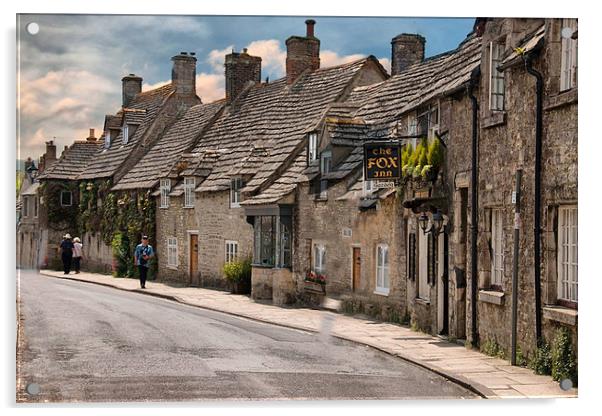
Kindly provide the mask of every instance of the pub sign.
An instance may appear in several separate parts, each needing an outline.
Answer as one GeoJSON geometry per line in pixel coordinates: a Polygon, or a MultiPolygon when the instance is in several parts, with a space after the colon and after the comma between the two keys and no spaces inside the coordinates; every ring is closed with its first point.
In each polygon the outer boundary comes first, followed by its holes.
{"type": "Polygon", "coordinates": [[[366,180],[392,180],[401,178],[401,152],[399,143],[385,142],[373,142],[364,144],[364,172],[366,180]]]}

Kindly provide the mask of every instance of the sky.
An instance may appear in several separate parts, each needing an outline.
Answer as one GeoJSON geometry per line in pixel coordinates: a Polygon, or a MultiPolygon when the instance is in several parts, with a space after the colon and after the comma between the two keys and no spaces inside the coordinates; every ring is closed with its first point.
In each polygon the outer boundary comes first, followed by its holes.
{"type": "Polygon", "coordinates": [[[249,54],[262,57],[262,79],[275,80],[285,75],[286,40],[290,35],[305,35],[305,20],[310,17],[316,19],[315,34],[321,41],[321,68],[336,65],[370,55],[376,56],[386,69],[390,70],[391,39],[399,33],[418,33],[426,38],[426,57],[432,56],[455,48],[472,29],[474,19],[446,18],[364,17],[264,16],[57,15],[18,15],[17,29],[18,127],[17,159],[24,159],[30,156],[36,160],[44,151],[44,141],[55,140],[59,152],[64,146],[88,136],[89,128],[95,128],[97,138],[101,133],[105,114],[115,114],[121,106],[121,78],[131,72],[143,78],[143,91],[168,83],[171,77],[171,57],[182,51],[197,52],[197,92],[205,104],[224,97],[224,56],[234,50],[238,52],[247,47],[249,54]],[[33,36],[25,30],[30,22],[39,24],[39,32],[33,36]]]}

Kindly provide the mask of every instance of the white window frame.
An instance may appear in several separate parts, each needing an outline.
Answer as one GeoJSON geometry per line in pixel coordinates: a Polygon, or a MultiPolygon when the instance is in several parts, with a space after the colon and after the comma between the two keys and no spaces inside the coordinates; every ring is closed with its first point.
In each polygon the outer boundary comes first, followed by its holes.
{"type": "Polygon", "coordinates": [[[123,144],[127,144],[129,140],[129,126],[127,123],[123,125],[122,132],[122,142],[123,144]]]}
{"type": "Polygon", "coordinates": [[[160,208],[168,208],[169,206],[169,194],[171,190],[171,179],[167,178],[163,178],[161,179],[160,180],[160,208]]]}
{"type": "Polygon", "coordinates": [[[109,147],[110,149],[111,139],[111,134],[110,129],[106,131],[104,143],[104,147],[108,149],[109,147]]]}
{"type": "Polygon", "coordinates": [[[503,287],[504,267],[504,232],[503,209],[491,209],[491,244],[492,248],[491,259],[491,286],[503,287]]]}
{"type": "Polygon", "coordinates": [[[228,263],[235,261],[238,259],[238,241],[226,240],[225,243],[225,262],[228,263]]]}
{"type": "Polygon", "coordinates": [[[184,180],[184,208],[193,208],[195,204],[195,194],[194,189],[195,191],[196,182],[194,177],[185,177],[184,180]]]}
{"type": "Polygon", "coordinates": [[[178,268],[178,243],[176,237],[168,237],[167,244],[167,266],[171,268],[178,268]]]}
{"type": "Polygon", "coordinates": [[[384,295],[388,295],[390,290],[390,280],[389,249],[388,245],[384,244],[378,244],[376,248],[376,288],[374,293],[384,295]]]}
{"type": "Polygon", "coordinates": [[[497,66],[501,63],[504,50],[504,44],[497,42],[489,42],[489,109],[493,111],[504,111],[505,107],[505,86],[504,73],[497,72],[497,66]]]}
{"type": "MultiPolygon", "coordinates": [[[[326,174],[330,172],[332,167],[332,152],[330,150],[322,152],[320,156],[320,172],[322,175],[326,174]]],[[[320,180],[320,199],[326,199],[328,194],[328,180],[320,180]]]]}
{"type": "Polygon", "coordinates": [[[23,218],[27,218],[29,215],[29,209],[28,204],[29,206],[29,197],[25,196],[22,199],[22,216],[23,218]]]}
{"type": "Polygon", "coordinates": [[[577,56],[577,39],[566,38],[562,36],[562,29],[567,28],[573,29],[573,34],[577,27],[577,23],[576,19],[562,19],[561,24],[561,61],[560,84],[560,92],[570,90],[576,86],[577,56]]]}
{"type": "Polygon", "coordinates": [[[244,185],[241,177],[235,177],[231,179],[230,194],[230,208],[236,208],[240,207],[240,203],[242,199],[240,190],[242,189],[244,185]]]}
{"type": "Polygon", "coordinates": [[[557,299],[578,303],[578,212],[577,205],[565,205],[558,208],[558,233],[557,256],[557,264],[558,288],[557,299]]]}
{"type": "MultiPolygon", "coordinates": [[[[409,115],[407,121],[408,125],[407,126],[407,134],[410,135],[417,135],[418,129],[418,121],[416,115],[409,115]]],[[[415,148],[417,144],[417,137],[416,137],[409,139],[410,143],[411,143],[413,148],[415,148]]]]}
{"type": "Polygon", "coordinates": [[[39,198],[38,196],[34,196],[33,198],[34,204],[34,218],[38,218],[39,208],[39,198]]]}
{"type": "Polygon", "coordinates": [[[326,270],[326,265],[325,261],[326,251],[325,245],[320,243],[314,243],[312,246],[312,251],[313,271],[318,274],[325,274],[326,270]]]}
{"type": "Polygon", "coordinates": [[[315,132],[308,134],[308,162],[310,163],[318,159],[318,134],[315,132]]]}
{"type": "Polygon", "coordinates": [[[73,196],[71,191],[66,191],[62,190],[60,194],[60,202],[61,206],[67,207],[68,206],[72,206],[73,204],[73,196]],[[63,201],[63,194],[68,194],[71,196],[69,197],[70,203],[68,204],[64,204],[63,201]]]}

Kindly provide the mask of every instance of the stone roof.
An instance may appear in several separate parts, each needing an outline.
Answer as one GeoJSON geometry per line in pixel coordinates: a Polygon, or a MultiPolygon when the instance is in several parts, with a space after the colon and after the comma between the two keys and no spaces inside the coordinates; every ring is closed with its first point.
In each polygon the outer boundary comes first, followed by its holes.
{"type": "MultiPolygon", "coordinates": [[[[115,117],[123,117],[124,113],[127,121],[132,120],[132,124],[139,124],[134,133],[129,139],[127,144],[123,144],[122,133],[120,132],[118,136],[111,139],[111,146],[107,149],[101,146],[99,150],[85,171],[80,175],[79,179],[91,179],[111,177],[117,170],[137,146],[146,132],[153,122],[166,101],[175,91],[175,87],[171,83],[151,90],[140,93],[130,102],[128,107],[117,113],[115,117]]],[[[112,126],[116,126],[116,120],[112,118],[105,118],[105,124],[110,122],[112,126]]],[[[119,126],[111,128],[121,128],[121,124],[119,126]]]]}
{"type": "Polygon", "coordinates": [[[537,49],[541,44],[545,35],[545,25],[541,25],[538,29],[526,36],[519,44],[518,49],[523,50],[520,54],[515,48],[508,56],[503,59],[499,68],[503,70],[514,65],[522,61],[522,56],[532,51],[537,49]]]}
{"type": "Polygon", "coordinates": [[[40,187],[40,183],[38,182],[34,182],[25,190],[21,193],[21,196],[25,196],[36,195],[39,187],[40,187]]]}
{"type": "Polygon", "coordinates": [[[182,118],[175,122],[159,139],[134,167],[122,178],[116,184],[112,189],[115,190],[151,188],[157,184],[160,178],[168,176],[173,166],[186,150],[195,144],[195,140],[199,138],[203,131],[225,105],[223,100],[209,104],[201,104],[191,107],[182,118]]]}
{"type": "Polygon", "coordinates": [[[287,85],[285,78],[266,84],[258,84],[244,92],[233,104],[206,132],[193,152],[200,152],[207,149],[222,149],[226,151],[220,156],[211,173],[197,190],[201,192],[227,190],[230,186],[230,175],[239,170],[255,173],[253,177],[247,184],[242,192],[252,192],[257,190],[266,182],[285,170],[293,155],[297,154],[303,146],[307,128],[325,113],[330,103],[334,102],[357,73],[372,57],[333,67],[320,69],[303,75],[293,84],[287,85]],[[267,149],[259,158],[258,152],[261,148],[267,149]],[[248,165],[240,164],[245,159],[248,165]]]}
{"type": "Polygon", "coordinates": [[[76,180],[87,168],[96,155],[101,144],[99,141],[87,141],[76,141],[62,152],[61,157],[50,167],[46,169],[40,174],[39,179],[47,179],[76,180]]]}

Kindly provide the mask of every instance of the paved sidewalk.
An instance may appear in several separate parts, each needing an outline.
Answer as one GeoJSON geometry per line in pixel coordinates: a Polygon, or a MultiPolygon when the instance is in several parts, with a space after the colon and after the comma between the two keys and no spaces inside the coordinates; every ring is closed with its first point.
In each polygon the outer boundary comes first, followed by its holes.
{"type": "Polygon", "coordinates": [[[84,272],[66,276],[61,272],[42,270],[41,274],[57,278],[64,278],[104,285],[120,289],[162,297],[190,305],[244,317],[273,324],[316,332],[330,331],[330,335],[368,345],[411,362],[440,374],[473,390],[486,398],[538,398],[577,397],[577,388],[565,392],[550,377],[536,375],[529,369],[514,367],[507,361],[491,357],[457,344],[447,342],[441,339],[397,325],[372,321],[330,312],[305,308],[286,308],[255,302],[245,295],[234,295],[227,292],[200,288],[176,287],[152,281],[148,282],[145,290],[140,290],[138,280],[84,272]]]}

